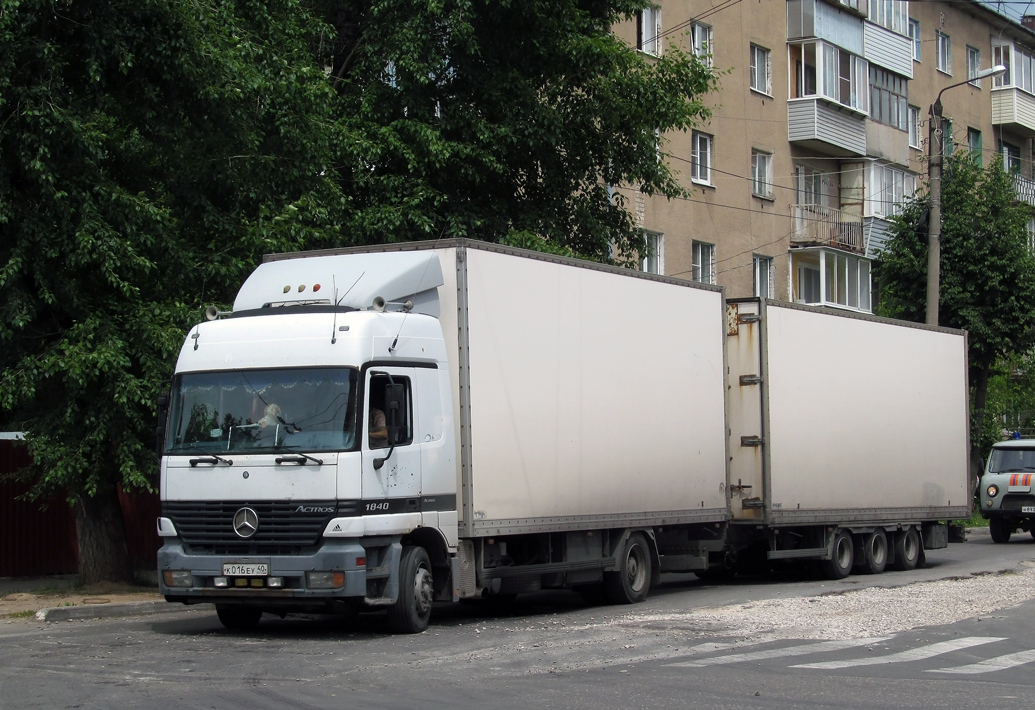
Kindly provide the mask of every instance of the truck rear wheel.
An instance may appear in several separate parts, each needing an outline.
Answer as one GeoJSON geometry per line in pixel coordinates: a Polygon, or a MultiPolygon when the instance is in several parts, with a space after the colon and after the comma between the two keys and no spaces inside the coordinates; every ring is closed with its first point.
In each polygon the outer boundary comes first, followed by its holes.
{"type": "Polygon", "coordinates": [[[852,538],[849,532],[845,530],[840,530],[834,535],[832,555],[830,559],[822,561],[822,569],[827,579],[838,580],[846,578],[851,572],[854,560],[854,547],[852,538]]]}
{"type": "Polygon", "coordinates": [[[887,537],[883,528],[876,528],[873,532],[865,537],[863,549],[864,553],[863,568],[866,573],[873,574],[879,574],[884,572],[888,558],[888,548],[887,537]]]}
{"type": "Polygon", "coordinates": [[[391,628],[400,633],[420,633],[428,628],[434,591],[430,560],[424,548],[416,546],[405,546],[402,552],[399,573],[399,594],[395,603],[388,608],[388,618],[391,628]]]}
{"type": "Polygon", "coordinates": [[[899,571],[907,571],[915,569],[919,561],[922,549],[919,535],[915,527],[910,527],[897,534],[895,541],[895,557],[894,568],[899,571]]]}
{"type": "Polygon", "coordinates": [[[1013,527],[1005,518],[997,516],[989,518],[989,529],[992,540],[996,543],[1005,543],[1009,542],[1013,531],[1013,527]]]}
{"type": "Polygon", "coordinates": [[[247,631],[254,630],[258,625],[261,619],[263,613],[261,609],[236,606],[216,605],[216,610],[219,620],[224,627],[229,630],[240,631],[247,631]]]}
{"type": "Polygon", "coordinates": [[[604,576],[604,591],[608,600],[616,604],[629,604],[641,602],[646,598],[649,591],[652,574],[652,561],[651,552],[643,533],[633,533],[625,546],[621,559],[618,572],[607,572],[604,576]]]}

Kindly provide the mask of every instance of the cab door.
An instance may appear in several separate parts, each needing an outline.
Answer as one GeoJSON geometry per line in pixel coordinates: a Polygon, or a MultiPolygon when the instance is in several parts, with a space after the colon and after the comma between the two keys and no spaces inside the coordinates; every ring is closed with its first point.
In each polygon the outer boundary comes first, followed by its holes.
{"type": "Polygon", "coordinates": [[[364,426],[362,450],[362,515],[415,514],[419,520],[421,484],[421,459],[419,441],[415,428],[417,403],[416,392],[410,372],[407,368],[376,367],[366,371],[364,394],[364,426]]]}

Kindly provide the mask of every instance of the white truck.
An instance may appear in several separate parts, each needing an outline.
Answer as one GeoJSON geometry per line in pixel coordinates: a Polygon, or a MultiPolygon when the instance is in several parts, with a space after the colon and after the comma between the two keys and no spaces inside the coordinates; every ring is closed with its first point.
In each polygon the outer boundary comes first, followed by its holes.
{"type": "Polygon", "coordinates": [[[661,572],[721,573],[747,561],[820,560],[829,576],[915,566],[926,549],[946,546],[946,520],[968,515],[966,341],[963,333],[754,299],[726,302],[720,288],[476,242],[459,240],[271,256],[245,281],[229,314],[216,313],[190,331],[178,359],[170,395],[160,403],[161,497],[159,572],[161,591],[172,602],[214,602],[222,624],[239,630],[256,626],[263,613],[327,612],[385,608],[392,628],[411,633],[426,629],[433,603],[558,588],[578,588],[623,604],[642,601],[661,572]]]}

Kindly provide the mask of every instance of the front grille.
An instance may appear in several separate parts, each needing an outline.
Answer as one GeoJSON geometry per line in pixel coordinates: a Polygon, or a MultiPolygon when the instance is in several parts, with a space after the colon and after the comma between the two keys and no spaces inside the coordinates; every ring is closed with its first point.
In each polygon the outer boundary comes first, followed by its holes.
{"type": "Polygon", "coordinates": [[[1020,511],[1023,506],[1035,506],[1035,496],[1028,494],[1008,494],[1004,496],[1001,506],[1001,510],[1016,511],[1020,511]]]}
{"type": "Polygon", "coordinates": [[[282,501],[246,502],[191,501],[187,502],[165,502],[162,507],[163,515],[171,519],[183,543],[194,553],[213,554],[296,554],[315,549],[328,522],[335,516],[339,506],[338,501],[282,501]],[[249,538],[242,538],[234,531],[233,522],[235,514],[244,507],[254,510],[258,518],[257,531],[249,538]],[[299,508],[332,508],[334,512],[307,512],[299,508]]]}

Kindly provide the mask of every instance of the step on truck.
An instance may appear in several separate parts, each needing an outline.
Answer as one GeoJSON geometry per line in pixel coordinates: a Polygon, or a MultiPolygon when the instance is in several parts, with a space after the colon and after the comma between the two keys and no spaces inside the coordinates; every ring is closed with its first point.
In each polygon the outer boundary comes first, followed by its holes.
{"type": "Polygon", "coordinates": [[[265,613],[340,613],[384,609],[394,630],[413,633],[426,629],[433,603],[516,595],[551,588],[575,589],[619,603],[640,602],[663,572],[729,573],[753,563],[817,560],[831,577],[915,566],[926,549],[946,546],[945,520],[966,515],[966,345],[963,333],[754,299],[726,302],[720,288],[477,242],[455,241],[269,256],[244,283],[229,314],[209,309],[209,318],[190,330],[177,362],[170,393],[160,401],[161,497],[159,576],[161,591],[172,603],[214,603],[221,622],[232,630],[254,627],[265,613]]]}

